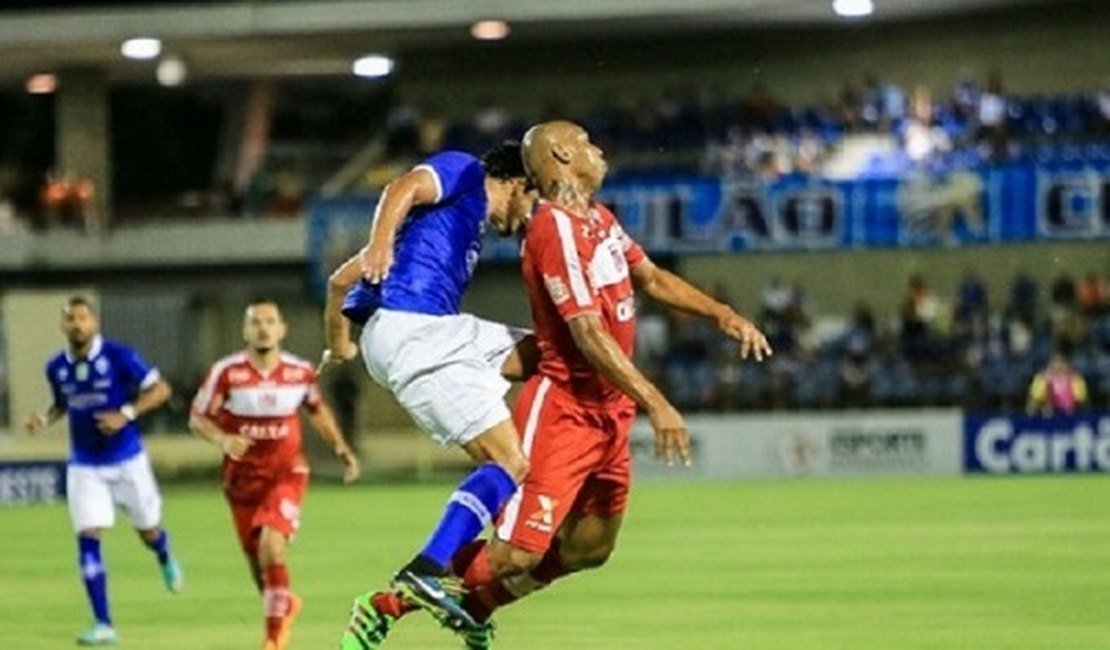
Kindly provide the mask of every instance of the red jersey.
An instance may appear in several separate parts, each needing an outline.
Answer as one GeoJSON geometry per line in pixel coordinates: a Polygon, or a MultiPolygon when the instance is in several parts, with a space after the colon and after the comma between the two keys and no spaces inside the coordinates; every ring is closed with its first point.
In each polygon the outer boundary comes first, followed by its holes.
{"type": "Polygon", "coordinates": [[[539,371],[584,402],[609,402],[627,398],[621,390],[602,377],[577,347],[567,324],[567,320],[583,314],[596,314],[625,354],[631,358],[635,339],[635,306],[630,271],[646,259],[644,251],[623,230],[611,212],[599,203],[592,203],[587,215],[577,215],[547,201],[541,201],[528,225],[523,247],[522,272],[531,308],[540,354],[539,371]]]}
{"type": "Polygon", "coordinates": [[[321,401],[314,368],[310,363],[291,354],[281,353],[278,365],[265,374],[253,365],[245,351],[224,358],[213,365],[192,406],[194,412],[210,418],[225,432],[250,438],[255,442],[240,461],[235,462],[225,459],[225,477],[235,473],[278,475],[290,471],[308,471],[301,449],[301,429],[298,411],[303,406],[314,412],[320,407],[321,401]]]}

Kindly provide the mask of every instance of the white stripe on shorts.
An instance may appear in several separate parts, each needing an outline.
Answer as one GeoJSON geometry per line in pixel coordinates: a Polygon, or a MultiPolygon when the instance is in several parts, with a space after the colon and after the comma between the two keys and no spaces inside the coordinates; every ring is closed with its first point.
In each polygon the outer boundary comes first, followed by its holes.
{"type": "MultiPolygon", "coordinates": [[[[546,395],[551,385],[551,380],[544,376],[541,381],[530,409],[524,432],[522,444],[522,450],[525,457],[530,459],[540,416],[546,395]]],[[[509,540],[518,518],[521,504],[523,488],[523,483],[517,489],[504,510],[504,517],[501,525],[497,531],[498,537],[503,540],[509,540]]]]}

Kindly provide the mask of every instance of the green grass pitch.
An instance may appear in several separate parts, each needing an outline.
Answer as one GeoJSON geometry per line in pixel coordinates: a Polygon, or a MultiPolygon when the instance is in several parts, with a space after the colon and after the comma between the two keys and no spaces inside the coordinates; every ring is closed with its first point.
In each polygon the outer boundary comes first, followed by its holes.
{"type": "MultiPolygon", "coordinates": [[[[960,649],[1015,648],[1074,649],[1110,647],[1110,481],[1094,476],[1057,478],[813,480],[730,483],[646,483],[637,485],[618,551],[606,567],[568,579],[499,613],[498,647],[531,650],[579,648],[618,650],[675,649],[960,649]]],[[[125,649],[257,649],[261,638],[260,604],[234,542],[229,516],[217,488],[170,488],[166,495],[166,519],[187,572],[187,591],[176,597],[163,592],[152,558],[121,520],[104,539],[114,613],[125,649]]],[[[445,485],[313,487],[305,503],[303,530],[291,552],[292,580],[307,604],[294,636],[293,649],[335,649],[352,597],[383,582],[423,542],[451,486],[445,485]]],[[[89,617],[76,570],[75,551],[64,505],[0,509],[0,649],[68,648],[89,617]]],[[[403,620],[385,645],[395,648],[458,648],[460,643],[421,613],[403,620]]]]}

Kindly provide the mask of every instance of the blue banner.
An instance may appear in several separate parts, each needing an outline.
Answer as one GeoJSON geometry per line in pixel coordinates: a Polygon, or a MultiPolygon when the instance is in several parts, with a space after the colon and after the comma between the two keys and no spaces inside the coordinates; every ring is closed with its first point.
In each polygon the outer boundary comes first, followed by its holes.
{"type": "Polygon", "coordinates": [[[966,414],[964,420],[964,468],[969,473],[1008,474],[1085,472],[1110,472],[1110,413],[1101,412],[1074,416],[1038,417],[974,414],[966,414]]]}
{"type": "MultiPolygon", "coordinates": [[[[798,175],[781,177],[771,181],[726,179],[687,175],[619,176],[609,179],[598,197],[613,208],[627,231],[649,251],[658,254],[810,249],[845,249],[879,247],[931,247],[1042,240],[1110,238],[1110,162],[1095,163],[1043,165],[1019,164],[938,175],[922,173],[899,179],[836,181],[798,175]]],[[[377,197],[364,195],[316,200],[311,207],[308,222],[310,275],[321,296],[329,272],[365,242],[377,197]]],[[[517,239],[491,236],[483,250],[483,259],[514,261],[520,249],[517,239]]]]}
{"type": "Polygon", "coordinates": [[[694,252],[839,248],[943,246],[1056,239],[1084,239],[1110,237],[1110,162],[1071,166],[1016,165],[938,175],[919,174],[900,179],[833,181],[807,176],[787,176],[768,182],[673,176],[665,177],[617,178],[606,184],[599,197],[613,207],[629,233],[653,252],[694,252]]]}
{"type": "Polygon", "coordinates": [[[13,505],[55,501],[64,499],[66,494],[66,463],[59,461],[21,461],[19,462],[0,462],[0,505],[13,505]]]}

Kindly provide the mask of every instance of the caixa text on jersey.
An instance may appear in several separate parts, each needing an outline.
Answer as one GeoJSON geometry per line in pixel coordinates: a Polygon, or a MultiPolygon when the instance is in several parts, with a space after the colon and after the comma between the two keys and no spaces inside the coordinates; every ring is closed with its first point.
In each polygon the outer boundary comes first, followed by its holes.
{"type": "Polygon", "coordinates": [[[255,423],[245,423],[240,426],[238,430],[239,434],[247,438],[267,440],[285,438],[289,433],[289,428],[287,424],[283,423],[269,423],[265,424],[255,423]]]}

